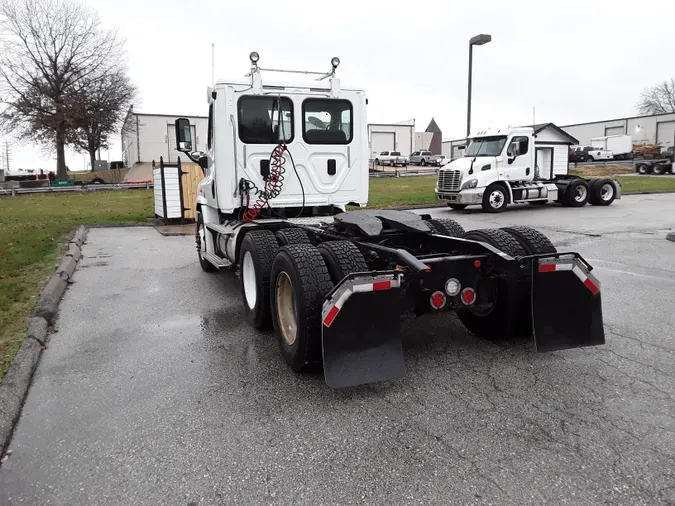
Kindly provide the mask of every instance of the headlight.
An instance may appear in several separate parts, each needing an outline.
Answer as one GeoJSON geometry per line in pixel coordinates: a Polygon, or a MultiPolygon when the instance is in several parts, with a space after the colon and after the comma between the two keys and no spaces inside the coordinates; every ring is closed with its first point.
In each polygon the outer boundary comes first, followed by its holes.
{"type": "Polygon", "coordinates": [[[476,188],[477,186],[478,180],[476,179],[471,179],[462,184],[461,189],[461,190],[468,189],[476,188]]]}

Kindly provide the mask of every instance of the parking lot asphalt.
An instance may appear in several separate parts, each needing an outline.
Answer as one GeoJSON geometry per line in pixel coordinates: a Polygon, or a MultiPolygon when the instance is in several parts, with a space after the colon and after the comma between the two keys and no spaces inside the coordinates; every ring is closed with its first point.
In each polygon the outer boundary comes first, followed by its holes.
{"type": "Polygon", "coordinates": [[[538,355],[528,341],[494,342],[473,337],[450,313],[406,323],[403,332],[408,374],[403,380],[338,391],[329,389],[318,375],[296,375],[283,363],[273,334],[254,331],[244,319],[237,278],[233,273],[205,274],[199,267],[192,237],[163,237],[151,228],[91,229],[74,282],[62,302],[56,329],[42,358],[12,442],[12,454],[0,469],[0,504],[71,504],[75,505],[320,504],[671,504],[675,503],[675,244],[663,238],[675,223],[674,195],[629,196],[606,208],[518,207],[499,215],[433,209],[434,216],[455,218],[468,229],[517,224],[533,225],[548,234],[560,249],[580,251],[595,267],[602,286],[607,345],[538,355]]]}

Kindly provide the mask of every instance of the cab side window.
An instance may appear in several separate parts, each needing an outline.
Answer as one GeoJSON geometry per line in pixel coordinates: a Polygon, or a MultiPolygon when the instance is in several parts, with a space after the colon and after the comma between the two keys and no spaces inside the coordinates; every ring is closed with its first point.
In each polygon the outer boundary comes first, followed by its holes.
{"type": "Polygon", "coordinates": [[[509,148],[509,156],[516,152],[515,146],[519,146],[519,156],[527,154],[529,147],[529,138],[526,136],[522,136],[520,137],[514,137],[511,141],[509,148]]]}

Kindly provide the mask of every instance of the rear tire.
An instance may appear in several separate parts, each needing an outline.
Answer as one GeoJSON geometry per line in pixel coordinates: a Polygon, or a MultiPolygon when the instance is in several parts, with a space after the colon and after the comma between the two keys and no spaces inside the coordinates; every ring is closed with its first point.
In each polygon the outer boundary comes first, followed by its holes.
{"type": "Polygon", "coordinates": [[[271,323],[270,302],[269,296],[270,274],[273,262],[279,247],[274,234],[268,230],[255,230],[247,233],[242,242],[240,253],[240,278],[242,295],[246,316],[254,327],[258,329],[269,328],[271,323]]]}
{"type": "Polygon", "coordinates": [[[282,355],[287,364],[296,372],[306,372],[321,369],[321,328],[322,324],[321,313],[325,296],[334,286],[327,268],[318,249],[311,245],[299,244],[281,247],[272,265],[270,292],[273,321],[282,355]]]}
{"type": "Polygon", "coordinates": [[[463,204],[450,204],[449,202],[448,207],[449,207],[454,210],[463,210],[469,205],[463,204]]]}
{"type": "Polygon", "coordinates": [[[608,179],[597,179],[591,187],[591,193],[590,202],[592,205],[603,206],[608,206],[616,199],[617,191],[614,182],[608,179]]]}
{"type": "Polygon", "coordinates": [[[277,231],[275,235],[278,242],[280,246],[284,246],[294,244],[312,244],[306,231],[302,229],[290,227],[291,228],[285,228],[277,231]]]}
{"type": "Polygon", "coordinates": [[[501,229],[515,238],[524,250],[527,255],[557,253],[557,250],[551,241],[543,234],[532,228],[524,226],[502,227],[501,229]]]}
{"type": "Polygon", "coordinates": [[[321,255],[326,265],[332,281],[336,286],[346,275],[356,272],[366,272],[370,270],[360,250],[352,243],[348,241],[328,241],[320,244],[317,248],[321,255]]]}
{"type": "Polygon", "coordinates": [[[642,175],[646,175],[649,171],[649,167],[645,164],[639,164],[637,167],[636,172],[642,175]]]}
{"type": "Polygon", "coordinates": [[[433,233],[453,237],[462,237],[465,233],[464,228],[456,221],[449,219],[434,219],[425,221],[433,233]]]}
{"type": "Polygon", "coordinates": [[[663,165],[658,163],[654,165],[652,169],[652,173],[656,175],[660,175],[664,174],[665,170],[665,169],[663,165]]]}
{"type": "MultiPolygon", "coordinates": [[[[494,299],[494,303],[491,309],[486,313],[473,312],[469,310],[458,310],[457,315],[468,330],[479,337],[497,340],[532,334],[531,320],[528,316],[529,294],[528,290],[513,284],[511,291],[508,281],[493,278],[489,278],[476,288],[479,299],[478,304],[485,293],[490,292],[494,299]]],[[[525,250],[514,236],[503,230],[495,229],[472,230],[464,234],[464,238],[485,242],[505,253],[513,257],[526,255],[525,250]]]]}
{"type": "Polygon", "coordinates": [[[590,194],[590,188],[587,182],[581,179],[577,179],[570,182],[566,188],[562,201],[563,205],[569,207],[582,207],[588,202],[590,194]]]}
{"type": "Polygon", "coordinates": [[[500,184],[491,184],[485,191],[483,196],[482,207],[484,211],[492,213],[498,213],[503,211],[506,209],[508,201],[508,196],[506,188],[500,184]]]}

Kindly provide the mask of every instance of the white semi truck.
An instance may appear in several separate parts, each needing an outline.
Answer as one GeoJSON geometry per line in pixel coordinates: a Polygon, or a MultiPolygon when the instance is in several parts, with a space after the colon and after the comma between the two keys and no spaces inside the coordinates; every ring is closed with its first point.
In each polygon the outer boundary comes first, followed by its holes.
{"type": "Polygon", "coordinates": [[[206,176],[198,186],[196,240],[199,263],[204,271],[239,270],[243,315],[256,329],[275,328],[283,360],[297,373],[323,368],[325,380],[331,388],[399,378],[405,373],[400,331],[400,319],[453,310],[468,329],[483,338],[524,336],[534,338],[538,352],[604,344],[599,281],[591,274],[592,267],[577,253],[560,253],[543,234],[526,227],[465,231],[459,223],[403,211],[360,210],[345,212],[346,205],[366,206],[368,198],[368,147],[365,91],[342,87],[334,74],[340,60],[333,58],[331,72],[319,74],[318,82],[286,84],[263,82],[258,53],[252,53],[249,79],[218,81],[208,93],[207,153],[194,152],[189,119],[176,120],[177,148],[202,167],[206,176]]]}
{"type": "Polygon", "coordinates": [[[563,141],[551,140],[539,140],[533,127],[517,127],[494,131],[482,131],[470,137],[463,157],[454,160],[439,170],[436,189],[438,198],[447,202],[448,206],[454,209],[463,209],[470,205],[481,205],[485,211],[494,213],[504,211],[509,203],[545,204],[549,202],[557,202],[570,207],[580,207],[588,203],[605,206],[620,198],[621,188],[619,183],[610,179],[587,179],[568,175],[568,147],[563,141]]]}

